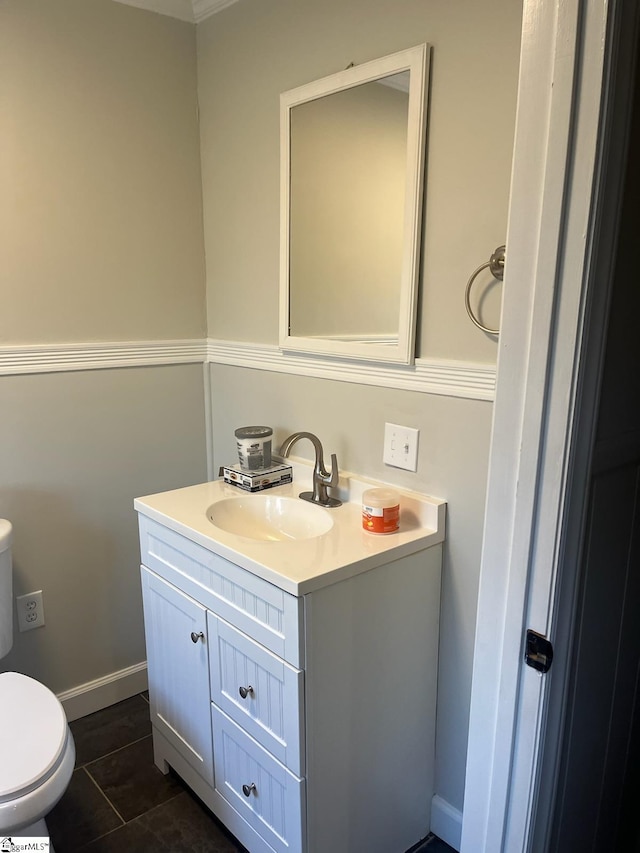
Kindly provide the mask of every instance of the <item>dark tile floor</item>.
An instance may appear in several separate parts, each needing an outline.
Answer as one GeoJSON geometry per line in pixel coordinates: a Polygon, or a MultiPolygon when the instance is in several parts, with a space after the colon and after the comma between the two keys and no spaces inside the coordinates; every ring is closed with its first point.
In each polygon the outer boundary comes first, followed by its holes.
{"type": "MultiPolygon", "coordinates": [[[[89,853],[213,853],[246,853],[245,849],[226,830],[211,813],[186,787],[175,774],[164,775],[154,766],[148,700],[142,693],[70,724],[76,746],[76,767],[68,790],[47,819],[51,840],[56,852],[85,851],[89,853]]],[[[450,847],[431,834],[410,853],[455,853],[450,847]]]]}

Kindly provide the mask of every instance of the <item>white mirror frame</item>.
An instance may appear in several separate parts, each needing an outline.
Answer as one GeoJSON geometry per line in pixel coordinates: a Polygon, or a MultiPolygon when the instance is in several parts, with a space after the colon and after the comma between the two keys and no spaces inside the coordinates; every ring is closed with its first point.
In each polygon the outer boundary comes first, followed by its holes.
{"type": "Polygon", "coordinates": [[[419,275],[426,122],[426,100],[429,58],[428,45],[423,44],[346,70],[280,94],[280,161],[280,325],[279,346],[284,350],[371,361],[413,364],[415,355],[416,314],[419,275]],[[289,307],[290,301],[290,168],[291,158],[290,133],[291,111],[294,106],[404,71],[410,72],[408,115],[407,157],[404,211],[403,253],[400,292],[398,344],[336,340],[328,338],[294,336],[289,333],[290,325],[289,307]]]}

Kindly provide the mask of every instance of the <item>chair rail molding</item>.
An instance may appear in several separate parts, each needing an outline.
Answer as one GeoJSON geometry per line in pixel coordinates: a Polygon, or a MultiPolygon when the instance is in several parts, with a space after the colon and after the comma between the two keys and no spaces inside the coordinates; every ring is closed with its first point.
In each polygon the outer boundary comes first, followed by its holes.
{"type": "Polygon", "coordinates": [[[493,401],[495,395],[496,369],[493,364],[417,358],[413,365],[392,365],[333,359],[329,357],[284,352],[276,345],[208,339],[106,342],[83,342],[0,346],[0,376],[65,372],[147,366],[164,366],[173,364],[206,363],[234,366],[260,370],[470,399],[493,401]]]}
{"type": "Polygon", "coordinates": [[[118,342],[86,342],[8,346],[0,346],[0,375],[14,375],[143,366],[194,363],[202,363],[206,358],[206,341],[202,339],[179,340],[118,342]]]}
{"type": "Polygon", "coordinates": [[[209,339],[207,343],[207,361],[212,363],[356,383],[448,396],[491,401],[495,398],[496,368],[493,364],[416,358],[414,365],[395,365],[343,360],[298,353],[284,352],[276,345],[237,342],[209,339]]]}

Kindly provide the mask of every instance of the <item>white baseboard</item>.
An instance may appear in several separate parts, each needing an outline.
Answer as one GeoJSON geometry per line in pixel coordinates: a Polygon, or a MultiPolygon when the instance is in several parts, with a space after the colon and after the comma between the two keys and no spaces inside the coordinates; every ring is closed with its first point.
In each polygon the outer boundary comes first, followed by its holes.
{"type": "Polygon", "coordinates": [[[461,846],[462,812],[456,809],[446,801],[437,795],[432,798],[431,825],[431,832],[436,835],[456,850],[459,851],[461,846]]]}
{"type": "Polygon", "coordinates": [[[58,694],[58,698],[62,704],[69,722],[88,715],[148,689],[146,660],[140,663],[76,687],[58,694]]]}

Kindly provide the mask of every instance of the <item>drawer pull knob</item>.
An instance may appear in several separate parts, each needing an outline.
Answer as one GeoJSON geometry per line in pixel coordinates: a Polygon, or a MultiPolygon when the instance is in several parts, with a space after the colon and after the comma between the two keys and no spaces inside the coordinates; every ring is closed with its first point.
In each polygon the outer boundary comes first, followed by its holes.
{"type": "Polygon", "coordinates": [[[250,785],[244,784],[243,784],[242,788],[243,794],[247,797],[249,797],[252,791],[256,792],[257,791],[255,783],[251,783],[250,785]]]}
{"type": "Polygon", "coordinates": [[[195,632],[191,632],[191,639],[194,644],[198,642],[200,639],[204,640],[204,634],[202,631],[197,633],[195,632]]]}
{"type": "Polygon", "coordinates": [[[254,695],[254,688],[250,685],[246,687],[243,686],[239,687],[239,693],[242,699],[246,699],[249,694],[254,695]]]}

